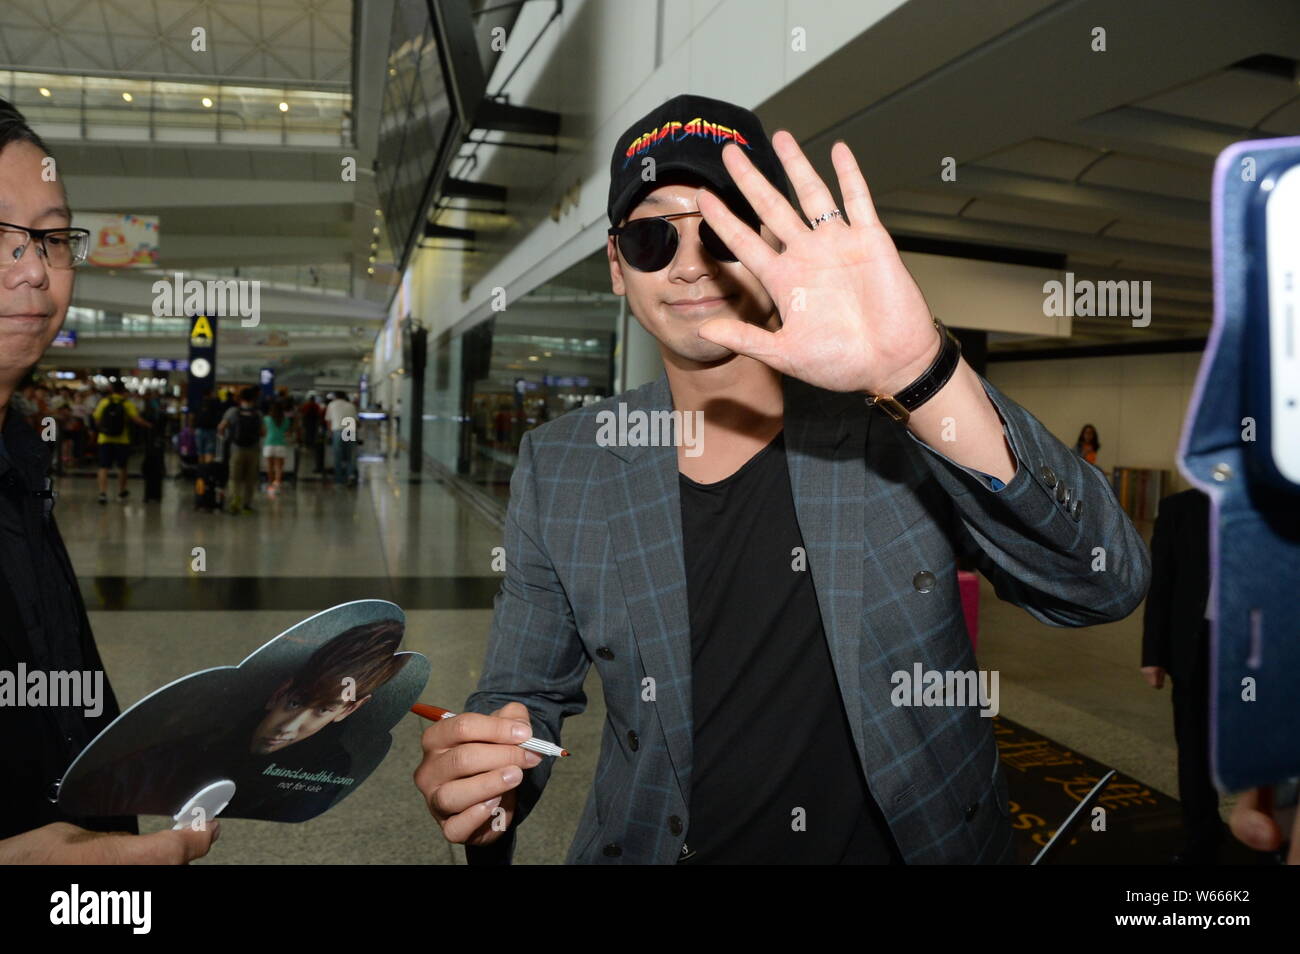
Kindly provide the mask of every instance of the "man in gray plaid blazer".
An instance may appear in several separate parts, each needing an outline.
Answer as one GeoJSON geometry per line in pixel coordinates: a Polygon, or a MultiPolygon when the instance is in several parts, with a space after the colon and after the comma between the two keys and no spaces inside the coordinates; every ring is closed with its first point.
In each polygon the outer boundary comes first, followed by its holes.
{"type": "MultiPolygon", "coordinates": [[[[699,761],[700,651],[708,634],[692,623],[706,607],[737,638],[736,591],[706,592],[687,574],[703,538],[683,533],[684,491],[724,487],[781,447],[785,463],[753,524],[791,503],[815,601],[827,657],[828,698],[783,700],[780,717],[795,726],[805,710],[824,713],[813,738],[832,734],[837,713],[847,725],[844,745],[877,822],[859,821],[862,852],[822,843],[814,861],[885,857],[908,863],[1004,863],[1013,859],[1008,798],[990,723],[974,700],[918,705],[897,687],[908,673],[976,672],[955,576],[958,555],[972,559],[1001,596],[1051,626],[1081,626],[1122,619],[1141,603],[1150,577],[1148,552],[1101,474],[962,361],[954,339],[933,319],[874,212],[864,180],[846,145],[831,150],[845,204],[843,213],[787,132],[769,141],[753,113],[716,100],[683,95],[659,107],[620,138],[611,170],[611,283],[662,348],[666,372],[651,383],[546,423],[524,436],[512,480],[505,538],[507,573],[497,599],[483,676],[461,715],[427,729],[416,781],[448,840],[466,844],[469,863],[508,862],[517,829],[542,794],[552,763],[520,749],[510,730],[523,722],[536,737],[560,743],[562,721],[585,710],[584,680],[592,663],[599,669],[607,711],[598,768],[567,859],[569,863],[671,863],[691,857],[698,817],[717,825],[719,805],[697,805],[699,778],[728,791],[699,761]],[[673,423],[670,442],[632,423],[673,423]],[[812,226],[790,206],[786,173],[812,226]]],[[[770,756],[812,795],[822,765],[802,762],[779,731],[761,737],[762,756],[736,762],[756,791],[770,756]]],[[[717,844],[714,858],[785,858],[751,843],[742,855],[717,844]]],[[[840,831],[849,832],[862,797],[848,792],[840,831]]],[[[760,679],[767,649],[734,661],[760,679]]],[[[744,788],[728,792],[729,807],[745,818],[744,788]]],[[[728,835],[736,843],[768,837],[752,832],[728,835]]],[[[711,739],[715,759],[736,750],[711,739]]],[[[739,699],[746,683],[727,683],[739,699]]]]}

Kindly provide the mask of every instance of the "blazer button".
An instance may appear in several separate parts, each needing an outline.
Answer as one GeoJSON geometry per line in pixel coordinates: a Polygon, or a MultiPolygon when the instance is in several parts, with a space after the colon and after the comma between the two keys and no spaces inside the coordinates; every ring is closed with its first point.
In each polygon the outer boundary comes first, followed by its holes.
{"type": "Polygon", "coordinates": [[[61,785],[61,777],[51,782],[46,794],[47,801],[53,804],[57,803],[60,785],[61,785]]]}
{"type": "Polygon", "coordinates": [[[634,752],[638,750],[639,746],[639,742],[638,737],[635,731],[629,730],[627,734],[627,738],[630,749],[634,752]]]}
{"type": "Polygon", "coordinates": [[[1053,470],[1045,464],[1042,464],[1039,469],[1038,476],[1049,489],[1055,487],[1057,483],[1057,478],[1053,470]]]}
{"type": "Polygon", "coordinates": [[[611,660],[615,657],[613,651],[607,647],[603,646],[596,649],[596,654],[601,658],[607,660],[611,660]]]}
{"type": "Polygon", "coordinates": [[[619,857],[622,853],[621,847],[615,843],[611,843],[604,846],[602,850],[604,855],[607,857],[619,857]]]}
{"type": "Polygon", "coordinates": [[[1066,487],[1064,497],[1062,500],[1063,507],[1068,511],[1070,508],[1072,501],[1073,492],[1072,488],[1066,487]]]}
{"type": "Polygon", "coordinates": [[[1082,500],[1076,497],[1070,509],[1070,513],[1075,521],[1080,521],[1083,509],[1082,500]]]}
{"type": "Polygon", "coordinates": [[[681,817],[672,814],[669,818],[669,826],[670,832],[674,835],[680,835],[684,829],[684,826],[681,817]]]}
{"type": "Polygon", "coordinates": [[[1069,490],[1063,483],[1057,483],[1055,490],[1055,496],[1058,502],[1064,502],[1069,490]]]}
{"type": "Polygon", "coordinates": [[[977,812],[978,808],[978,803],[973,803],[965,807],[964,813],[966,821],[971,821],[977,812]]]}
{"type": "Polygon", "coordinates": [[[913,586],[918,592],[927,593],[931,591],[936,581],[934,574],[927,570],[921,570],[914,575],[913,580],[913,586]]]}

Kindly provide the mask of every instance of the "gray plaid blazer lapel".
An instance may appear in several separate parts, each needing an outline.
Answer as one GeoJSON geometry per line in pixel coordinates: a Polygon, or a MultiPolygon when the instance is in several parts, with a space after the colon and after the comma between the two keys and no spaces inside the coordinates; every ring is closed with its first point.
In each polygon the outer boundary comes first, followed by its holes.
{"type": "Polygon", "coordinates": [[[866,750],[862,719],[861,652],[861,614],[864,590],[864,552],[867,529],[867,473],[864,462],[864,449],[874,416],[866,413],[863,396],[825,391],[788,376],[784,378],[786,456],[798,523],[834,668],[849,722],[860,753],[866,750]]]}
{"type": "MultiPolygon", "coordinates": [[[[684,562],[676,447],[670,446],[610,446],[601,458],[598,482],[627,612],[645,674],[654,680],[655,710],[660,721],[684,801],[689,802],[693,731],[690,656],[691,646],[684,562]]],[[[620,396],[630,411],[672,410],[671,392],[665,372],[656,381],[620,396]]]]}
{"type": "MultiPolygon", "coordinates": [[[[873,751],[878,746],[864,737],[859,660],[864,576],[863,552],[869,528],[864,450],[872,421],[859,395],[832,393],[784,376],[786,456],[797,517],[838,681],[859,751],[873,751]]],[[[608,446],[597,480],[630,622],[645,673],[655,680],[656,708],[684,801],[689,802],[693,749],[691,642],[683,550],[677,456],[675,447],[608,446]]],[[[628,411],[672,410],[671,392],[665,372],[654,382],[623,395],[628,411]]]]}
{"type": "MultiPolygon", "coordinates": [[[[921,653],[911,616],[874,613],[869,626],[863,614],[868,603],[906,595],[897,593],[899,575],[866,558],[870,548],[880,549],[908,532],[919,547],[926,534],[945,534],[944,527],[915,493],[929,475],[902,426],[866,408],[862,394],[829,392],[786,377],[787,454],[798,521],[846,714],[869,783],[876,787],[879,773],[898,771],[900,740],[918,739],[915,711],[889,702],[890,672],[898,666],[898,654],[921,653]]],[[[896,552],[890,559],[907,559],[910,550],[896,552]]]]}

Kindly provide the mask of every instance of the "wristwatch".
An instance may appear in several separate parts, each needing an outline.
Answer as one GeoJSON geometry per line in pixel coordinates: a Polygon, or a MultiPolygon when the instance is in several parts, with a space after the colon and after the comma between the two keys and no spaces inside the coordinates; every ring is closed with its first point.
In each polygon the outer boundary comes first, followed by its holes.
{"type": "Polygon", "coordinates": [[[911,413],[935,395],[949,380],[957,367],[961,352],[960,341],[933,315],[932,319],[941,339],[941,349],[929,367],[913,382],[893,395],[868,395],[865,400],[868,407],[879,407],[898,423],[907,423],[911,413]]]}

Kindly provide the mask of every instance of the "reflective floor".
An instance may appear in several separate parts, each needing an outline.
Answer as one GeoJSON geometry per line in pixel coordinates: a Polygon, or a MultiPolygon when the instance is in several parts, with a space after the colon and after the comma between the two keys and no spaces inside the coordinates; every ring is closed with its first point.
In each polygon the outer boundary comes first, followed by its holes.
{"type": "MultiPolygon", "coordinates": [[[[133,478],[128,501],[97,504],[94,480],[72,476],[61,481],[55,514],[77,570],[108,675],[124,708],[165,683],[202,668],[235,664],[263,643],[313,612],[355,598],[390,598],[408,613],[407,646],[430,657],[434,674],[421,700],[457,711],[477,682],[499,577],[492,569],[492,549],[501,543],[499,532],[433,480],[412,486],[402,463],[363,463],[361,485],[350,490],[310,481],[256,501],[254,515],[196,513],[190,483],[168,479],[162,502],[142,503],[143,482],[133,478]]],[[[1149,690],[1139,674],[1142,609],[1119,623],[1082,629],[1048,627],[999,599],[982,581],[979,667],[1000,671],[1001,716],[1176,798],[1176,764],[1169,690],[1149,690]]],[[[443,841],[410,778],[421,757],[422,720],[408,715],[395,729],[392,750],[374,775],[354,794],[316,820],[294,825],[229,819],[207,863],[464,863],[464,851],[443,841]]],[[[517,862],[562,863],[593,777],[604,711],[594,667],[587,686],[589,711],[567,722],[563,742],[573,755],[556,766],[544,797],[519,833],[517,862]]],[[[1116,846],[1115,861],[1162,861],[1139,846],[1116,846]]],[[[142,818],[142,831],[160,830],[169,819],[142,818]]],[[[1014,798],[1017,771],[1007,770],[1014,798]]],[[[1168,837],[1150,851],[1164,852],[1168,837]]]]}

